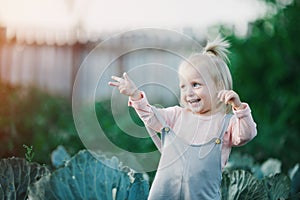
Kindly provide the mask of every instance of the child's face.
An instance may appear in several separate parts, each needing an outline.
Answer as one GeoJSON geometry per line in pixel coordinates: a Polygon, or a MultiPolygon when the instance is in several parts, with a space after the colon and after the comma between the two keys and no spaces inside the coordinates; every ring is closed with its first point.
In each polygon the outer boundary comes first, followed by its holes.
{"type": "Polygon", "coordinates": [[[189,65],[179,68],[179,76],[181,96],[181,102],[185,107],[191,111],[196,114],[205,115],[211,115],[217,104],[217,90],[214,83],[211,78],[205,67],[198,69],[189,65]]]}

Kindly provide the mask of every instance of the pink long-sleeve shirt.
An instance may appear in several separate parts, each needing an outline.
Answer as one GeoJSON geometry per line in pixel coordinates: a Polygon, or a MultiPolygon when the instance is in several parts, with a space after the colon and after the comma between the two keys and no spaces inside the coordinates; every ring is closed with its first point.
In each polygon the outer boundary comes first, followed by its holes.
{"type": "MultiPolygon", "coordinates": [[[[195,114],[185,108],[179,106],[167,107],[169,108],[158,109],[158,111],[169,127],[180,137],[185,140],[190,144],[202,144],[215,137],[218,137],[220,130],[221,124],[225,115],[223,113],[219,113],[209,116],[203,116],[195,114]]],[[[250,108],[248,104],[243,103],[245,109],[239,110],[234,110],[227,129],[223,137],[222,156],[222,170],[228,161],[231,147],[245,144],[256,136],[257,133],[256,128],[256,124],[252,117],[250,108]]],[[[142,93],[142,99],[135,101],[129,98],[129,106],[133,107],[145,125],[158,132],[160,132],[163,127],[155,116],[147,99],[144,93],[142,93]]]]}

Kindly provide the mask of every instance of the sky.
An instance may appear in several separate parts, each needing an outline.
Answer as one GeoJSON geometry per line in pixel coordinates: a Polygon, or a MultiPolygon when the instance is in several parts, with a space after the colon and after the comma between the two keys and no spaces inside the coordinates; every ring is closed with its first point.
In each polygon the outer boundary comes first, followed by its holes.
{"type": "Polygon", "coordinates": [[[266,6],[262,1],[256,0],[179,0],[128,0],[124,1],[118,0],[35,0],[0,0],[0,25],[15,30],[19,29],[21,33],[27,30],[47,30],[47,32],[64,31],[79,29],[88,32],[100,33],[104,31],[115,31],[148,27],[179,29],[184,27],[203,28],[218,23],[233,25],[242,33],[246,31],[248,22],[263,17],[266,11],[266,6]]]}

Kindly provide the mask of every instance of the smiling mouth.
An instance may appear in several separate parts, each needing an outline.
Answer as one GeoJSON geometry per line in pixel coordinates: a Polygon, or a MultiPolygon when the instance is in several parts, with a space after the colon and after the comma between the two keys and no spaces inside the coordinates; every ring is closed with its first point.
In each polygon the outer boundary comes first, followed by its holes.
{"type": "Polygon", "coordinates": [[[201,99],[194,99],[192,100],[188,100],[187,102],[191,104],[194,104],[200,102],[201,99]]]}

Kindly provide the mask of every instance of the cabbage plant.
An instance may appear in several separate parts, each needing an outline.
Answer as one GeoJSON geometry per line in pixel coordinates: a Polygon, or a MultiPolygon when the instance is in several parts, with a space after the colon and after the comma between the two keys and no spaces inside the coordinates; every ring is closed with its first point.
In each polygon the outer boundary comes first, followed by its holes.
{"type": "Polygon", "coordinates": [[[115,156],[109,159],[103,156],[90,152],[87,150],[82,150],[69,160],[60,159],[65,163],[63,165],[56,163],[56,166],[61,166],[53,172],[43,177],[32,185],[29,189],[29,199],[39,200],[56,199],[68,199],[68,200],[87,199],[124,200],[126,199],[131,200],[140,200],[147,199],[149,188],[148,182],[144,179],[142,174],[132,172],[132,170],[126,167],[122,166],[118,159],[115,156]]]}
{"type": "MultiPolygon", "coordinates": [[[[0,160],[0,200],[28,199],[37,200],[66,200],[80,199],[107,200],[140,200],[147,199],[149,192],[149,182],[145,175],[141,173],[136,173],[131,169],[121,164],[117,157],[106,158],[103,154],[99,154],[85,150],[80,151],[72,157],[67,152],[61,145],[51,154],[52,168],[36,163],[30,162],[23,158],[9,158],[0,160]]],[[[300,199],[299,188],[300,168],[298,163],[290,170],[289,177],[281,172],[281,161],[274,159],[269,159],[260,165],[255,163],[251,157],[238,155],[233,154],[226,168],[224,169],[221,190],[222,200],[267,200],[300,199]]]]}
{"type": "Polygon", "coordinates": [[[33,163],[29,162],[26,159],[13,157],[12,158],[2,159],[0,161],[0,199],[11,200],[15,200],[15,199],[19,200],[26,199],[29,191],[28,189],[31,184],[39,180],[40,178],[50,174],[50,171],[46,167],[41,165],[37,163],[33,163]]]}

